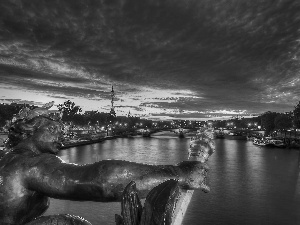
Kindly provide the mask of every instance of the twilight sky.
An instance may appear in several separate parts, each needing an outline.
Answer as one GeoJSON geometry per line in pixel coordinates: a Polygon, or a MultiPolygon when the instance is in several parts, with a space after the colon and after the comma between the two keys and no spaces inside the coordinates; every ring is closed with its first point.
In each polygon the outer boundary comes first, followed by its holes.
{"type": "Polygon", "coordinates": [[[115,110],[118,115],[126,115],[130,109],[131,114],[151,118],[192,118],[207,119],[217,116],[224,116],[258,114],[268,111],[284,112],[291,111],[299,101],[300,91],[300,1],[293,0],[106,0],[6,0],[0,2],[0,102],[29,102],[38,106],[54,100],[56,105],[70,99],[85,110],[97,110],[101,112],[110,112],[110,93],[112,84],[116,93],[115,110]]]}

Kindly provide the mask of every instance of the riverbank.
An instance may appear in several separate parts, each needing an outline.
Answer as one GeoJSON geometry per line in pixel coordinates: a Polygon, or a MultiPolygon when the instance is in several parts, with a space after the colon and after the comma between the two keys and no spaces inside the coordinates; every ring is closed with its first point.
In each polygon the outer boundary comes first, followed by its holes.
{"type": "MultiPolygon", "coordinates": [[[[121,137],[116,135],[114,136],[107,136],[94,139],[86,140],[85,139],[79,140],[75,140],[77,139],[67,141],[63,143],[62,147],[59,149],[62,150],[67,149],[73,147],[81,146],[86,145],[103,142],[103,141],[108,140],[109,140],[121,137]]],[[[7,138],[7,134],[0,136],[0,150],[3,150],[4,148],[4,143],[3,143],[7,138]]]]}
{"type": "Polygon", "coordinates": [[[86,140],[71,140],[62,144],[64,145],[60,148],[61,150],[66,149],[73,147],[87,145],[97,143],[104,142],[102,141],[114,139],[118,137],[119,136],[105,136],[107,137],[96,138],[98,139],[86,140]]]}

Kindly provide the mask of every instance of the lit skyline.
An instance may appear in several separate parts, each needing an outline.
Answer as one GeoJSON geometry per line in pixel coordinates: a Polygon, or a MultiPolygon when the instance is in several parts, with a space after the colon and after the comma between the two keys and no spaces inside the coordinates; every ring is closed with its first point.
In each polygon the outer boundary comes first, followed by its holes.
{"type": "Polygon", "coordinates": [[[0,3],[0,102],[6,103],[17,102],[26,102],[40,106],[53,100],[56,106],[70,99],[86,111],[110,112],[110,91],[113,84],[115,92],[115,110],[117,115],[127,115],[130,110],[132,115],[153,119],[194,119],[203,120],[220,117],[257,115],[267,111],[285,112],[293,110],[295,105],[299,102],[300,83],[299,68],[300,19],[299,12],[300,7],[297,1],[279,0],[275,5],[268,1],[252,1],[240,0],[218,1],[175,0],[171,1],[155,0],[124,0],[104,1],[54,0],[50,2],[41,0],[22,1],[18,0],[7,0],[0,3]]]}

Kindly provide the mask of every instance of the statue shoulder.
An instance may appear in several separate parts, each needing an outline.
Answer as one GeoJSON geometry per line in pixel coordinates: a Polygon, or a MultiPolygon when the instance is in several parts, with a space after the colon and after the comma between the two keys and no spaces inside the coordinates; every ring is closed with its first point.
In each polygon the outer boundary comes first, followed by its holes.
{"type": "Polygon", "coordinates": [[[54,168],[58,166],[65,165],[66,163],[59,157],[53,154],[47,153],[44,153],[40,154],[36,154],[29,156],[28,154],[27,158],[30,165],[30,166],[34,167],[38,166],[43,168],[48,167],[54,168]]]}

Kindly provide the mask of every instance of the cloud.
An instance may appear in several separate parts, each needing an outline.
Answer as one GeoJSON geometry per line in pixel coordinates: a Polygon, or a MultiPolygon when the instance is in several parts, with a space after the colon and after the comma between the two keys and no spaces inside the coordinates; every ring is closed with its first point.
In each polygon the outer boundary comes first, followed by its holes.
{"type": "Polygon", "coordinates": [[[25,1],[17,0],[0,1],[0,31],[1,35],[0,46],[0,77],[3,84],[11,85],[30,90],[37,90],[49,94],[54,93],[65,97],[109,100],[110,86],[114,85],[118,93],[116,100],[120,106],[125,105],[145,109],[155,105],[155,109],[201,111],[205,112],[217,110],[245,110],[250,113],[261,113],[269,110],[288,111],[298,102],[299,91],[297,87],[299,83],[299,34],[298,25],[300,21],[298,14],[300,5],[297,1],[279,0],[275,3],[266,1],[223,0],[219,1],[203,0],[124,0],[120,1],[38,0],[25,1]],[[193,96],[176,94],[175,90],[184,90],[193,96]]]}

